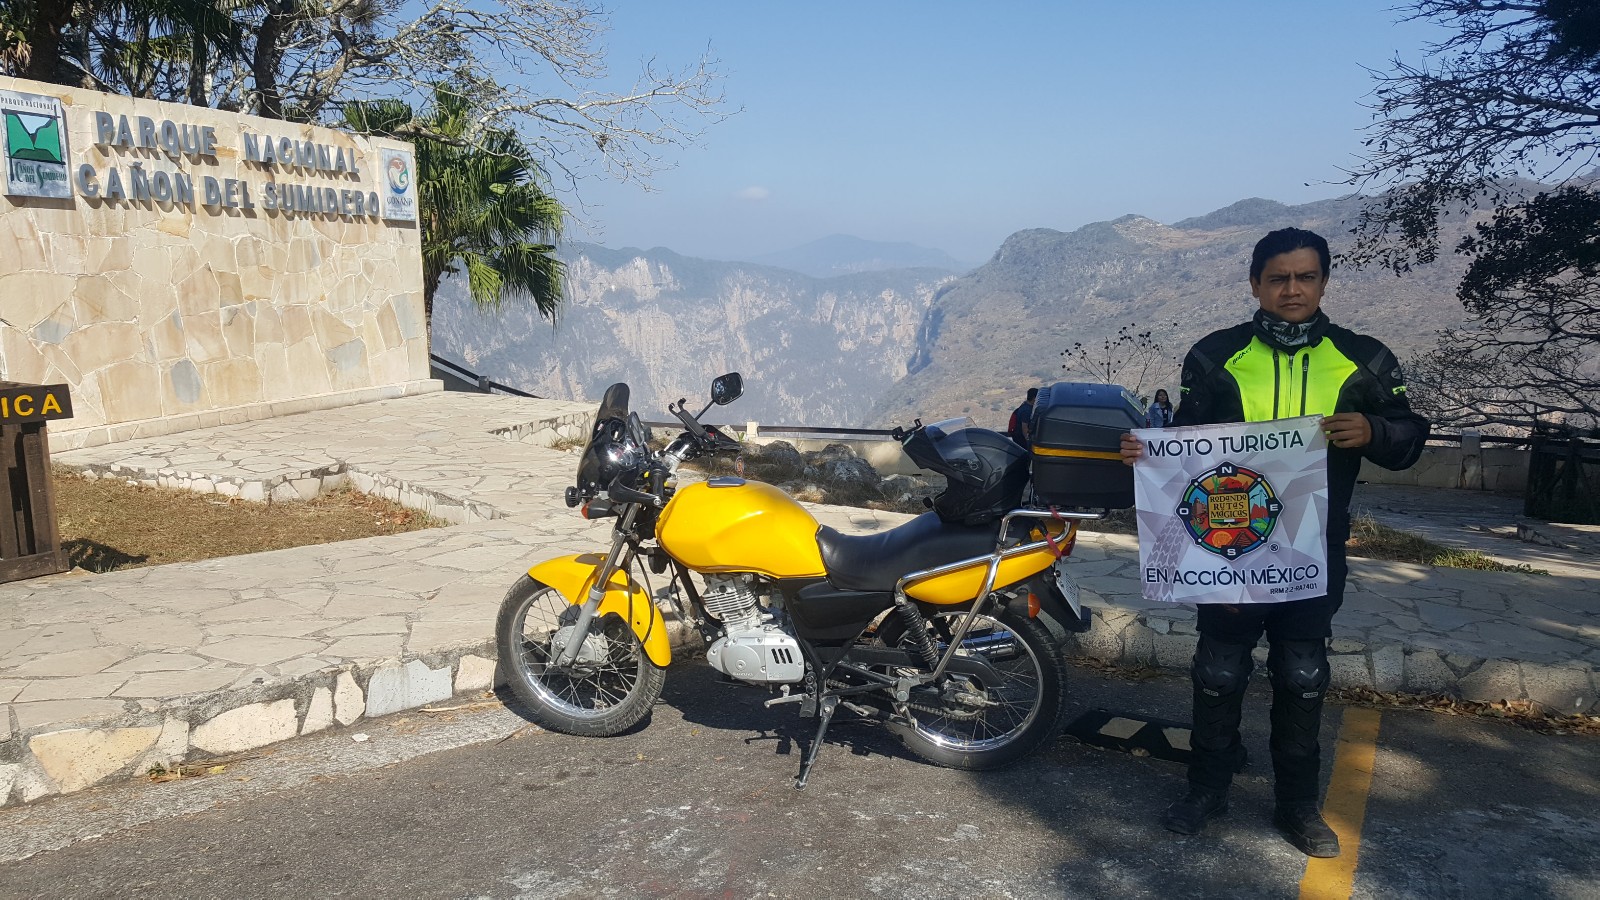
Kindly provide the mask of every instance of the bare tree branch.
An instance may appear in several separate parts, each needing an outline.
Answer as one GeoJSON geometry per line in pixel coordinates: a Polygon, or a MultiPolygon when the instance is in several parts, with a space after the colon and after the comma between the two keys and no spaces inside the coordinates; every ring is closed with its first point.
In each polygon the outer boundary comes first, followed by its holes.
{"type": "Polygon", "coordinates": [[[1468,328],[1443,334],[1438,349],[1414,361],[1411,396],[1418,406],[1445,424],[1532,424],[1536,421],[1600,422],[1600,198],[1594,166],[1600,158],[1600,21],[1590,0],[1412,0],[1402,8],[1406,20],[1434,22],[1450,28],[1449,36],[1426,47],[1427,64],[1412,65],[1396,59],[1388,72],[1375,72],[1374,118],[1360,163],[1348,172],[1348,183],[1362,191],[1377,192],[1354,222],[1355,246],[1340,262],[1356,265],[1379,264],[1398,273],[1435,260],[1440,252],[1440,219],[1450,215],[1468,216],[1476,227],[1452,249],[1472,259],[1457,292],[1472,320],[1468,328]]]}
{"type": "Polygon", "coordinates": [[[1096,383],[1120,385],[1146,401],[1147,380],[1153,375],[1165,373],[1175,367],[1176,360],[1153,336],[1153,330],[1133,332],[1134,324],[1120,326],[1115,336],[1108,336],[1095,346],[1076,342],[1061,354],[1067,359],[1062,368],[1096,383]]]}
{"type": "Polygon", "coordinates": [[[670,163],[670,150],[697,142],[706,128],[731,114],[720,91],[716,61],[709,56],[677,68],[646,62],[632,85],[619,90],[605,58],[606,13],[595,0],[282,0],[75,0],[73,21],[64,29],[62,58],[105,87],[131,95],[241,110],[268,117],[336,124],[343,104],[387,98],[421,105],[438,84],[453,84],[469,92],[479,126],[515,127],[525,145],[571,185],[595,171],[642,184],[670,163]],[[176,19],[155,13],[183,9],[176,19]]]}

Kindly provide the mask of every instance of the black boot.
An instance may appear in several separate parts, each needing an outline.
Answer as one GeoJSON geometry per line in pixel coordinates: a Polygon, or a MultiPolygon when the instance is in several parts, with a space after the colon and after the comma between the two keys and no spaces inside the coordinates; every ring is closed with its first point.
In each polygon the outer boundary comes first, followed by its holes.
{"type": "Polygon", "coordinates": [[[1340,856],[1340,846],[1337,836],[1323,819],[1315,802],[1279,803],[1275,808],[1274,824],[1293,846],[1310,857],[1331,858],[1340,856]]]}
{"type": "Polygon", "coordinates": [[[1168,808],[1163,819],[1163,826],[1171,831],[1186,835],[1195,835],[1201,832],[1209,820],[1220,816],[1228,811],[1228,793],[1191,785],[1187,794],[1168,808]]]}

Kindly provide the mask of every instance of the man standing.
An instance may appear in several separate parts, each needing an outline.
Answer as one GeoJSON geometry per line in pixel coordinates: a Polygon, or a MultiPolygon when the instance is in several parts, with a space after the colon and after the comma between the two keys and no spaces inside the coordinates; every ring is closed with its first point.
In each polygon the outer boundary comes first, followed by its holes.
{"type": "MultiPolygon", "coordinates": [[[[1184,362],[1176,426],[1246,422],[1318,414],[1328,441],[1328,595],[1274,603],[1236,605],[1200,604],[1198,610],[1198,642],[1191,673],[1194,685],[1189,790],[1164,815],[1165,828],[1183,834],[1199,834],[1209,820],[1226,812],[1232,775],[1245,763],[1239,731],[1243,698],[1253,666],[1252,651],[1264,633],[1269,643],[1268,668],[1273,691],[1270,746],[1275,776],[1275,826],[1301,851],[1316,858],[1338,856],[1338,838],[1320,816],[1319,800],[1321,712],[1328,683],[1327,645],[1332,617],[1343,601],[1351,493],[1363,458],[1395,471],[1414,464],[1427,438],[1428,423],[1409,409],[1399,362],[1379,340],[1333,325],[1319,307],[1331,272],[1328,243],[1314,232],[1289,228],[1268,233],[1253,249],[1249,282],[1260,307],[1251,321],[1207,336],[1192,347],[1184,362]]],[[[1122,437],[1121,457],[1130,466],[1143,455],[1142,444],[1128,433],[1122,437]]]]}
{"type": "Polygon", "coordinates": [[[1031,446],[1031,420],[1033,416],[1034,406],[1038,393],[1037,387],[1027,389],[1025,401],[1014,410],[1009,421],[1007,434],[1025,450],[1029,450],[1031,446]]]}

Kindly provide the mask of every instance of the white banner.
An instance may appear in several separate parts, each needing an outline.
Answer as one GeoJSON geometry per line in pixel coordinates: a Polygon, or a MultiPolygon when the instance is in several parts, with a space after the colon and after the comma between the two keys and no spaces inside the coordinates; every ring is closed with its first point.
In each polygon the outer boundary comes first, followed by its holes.
{"type": "Polygon", "coordinates": [[[1195,603],[1266,603],[1321,596],[1327,592],[1326,528],[1328,500],[1326,439],[1318,415],[1264,422],[1136,430],[1132,433],[1144,444],[1144,454],[1134,467],[1142,591],[1146,600],[1195,603]]]}

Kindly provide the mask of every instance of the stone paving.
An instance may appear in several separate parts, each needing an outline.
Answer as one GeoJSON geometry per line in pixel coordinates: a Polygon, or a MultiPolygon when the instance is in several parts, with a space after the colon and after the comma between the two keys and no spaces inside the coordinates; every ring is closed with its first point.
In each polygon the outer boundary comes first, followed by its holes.
{"type": "Polygon", "coordinates": [[[1526,565],[1558,575],[1586,579],[1600,578],[1600,526],[1545,522],[1522,515],[1524,500],[1518,495],[1359,484],[1353,505],[1357,513],[1366,512],[1389,525],[1458,549],[1474,550],[1505,563],[1526,565]]]}
{"type": "MultiPolygon", "coordinates": [[[[608,524],[585,522],[560,501],[576,461],[590,405],[471,394],[435,393],[60,453],[56,460],[94,475],[257,499],[295,500],[345,481],[455,522],[454,527],[222,559],[92,575],[72,573],[0,586],[0,804],[27,802],[180,761],[246,752],[285,739],[486,689],[494,682],[492,624],[504,591],[532,562],[605,544],[608,524]]],[[[1507,521],[1485,494],[1433,501],[1427,525],[1508,551],[1535,547],[1548,576],[1467,571],[1353,560],[1346,606],[1336,621],[1332,663],[1337,681],[1389,690],[1448,691],[1473,699],[1533,699],[1561,710],[1594,710],[1600,659],[1600,579],[1595,554],[1573,544],[1600,532],[1561,532],[1561,547],[1502,538],[1507,521]]],[[[1123,663],[1185,669],[1195,641],[1192,609],[1144,602],[1136,591],[1137,545],[1132,536],[1084,534],[1070,564],[1096,620],[1076,652],[1123,663]]],[[[909,517],[852,508],[812,506],[819,520],[845,530],[868,531],[890,527],[909,517]]],[[[1384,518],[1386,505],[1423,513],[1421,498],[1364,489],[1357,499],[1384,518]]]]}

